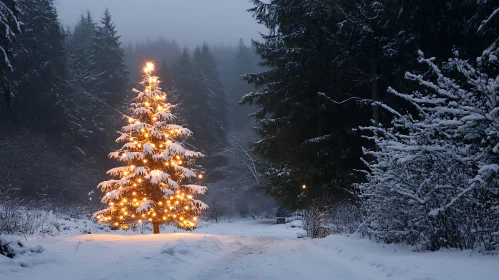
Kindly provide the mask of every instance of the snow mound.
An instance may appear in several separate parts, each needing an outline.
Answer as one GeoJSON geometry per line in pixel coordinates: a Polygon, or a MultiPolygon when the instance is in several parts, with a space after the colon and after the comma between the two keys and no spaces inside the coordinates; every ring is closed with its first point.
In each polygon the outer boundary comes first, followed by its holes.
{"type": "Polygon", "coordinates": [[[289,227],[294,228],[303,228],[303,221],[301,220],[294,220],[289,223],[288,224],[289,227]]]}
{"type": "Polygon", "coordinates": [[[304,230],[299,230],[301,231],[297,231],[296,234],[297,238],[303,238],[307,237],[307,232],[304,230]]]}
{"type": "Polygon", "coordinates": [[[24,242],[17,240],[0,236],[0,275],[4,273],[3,270],[12,271],[16,271],[24,267],[32,267],[39,263],[44,263],[44,258],[39,255],[44,251],[43,247],[39,245],[35,246],[27,246],[24,242]]]}
{"type": "Polygon", "coordinates": [[[40,254],[44,251],[43,247],[39,246],[33,247],[27,247],[24,243],[20,241],[10,240],[6,238],[0,237],[0,254],[12,259],[17,256],[24,255],[30,253],[36,253],[40,254]]]}

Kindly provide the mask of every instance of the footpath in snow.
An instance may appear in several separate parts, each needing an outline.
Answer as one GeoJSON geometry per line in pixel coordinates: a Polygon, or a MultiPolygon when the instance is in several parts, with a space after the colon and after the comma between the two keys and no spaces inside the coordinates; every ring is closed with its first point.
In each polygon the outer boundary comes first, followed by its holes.
{"type": "Polygon", "coordinates": [[[233,279],[326,279],[330,280],[367,279],[442,280],[455,279],[472,280],[499,279],[499,257],[482,255],[476,252],[466,251],[445,251],[425,253],[414,252],[405,247],[379,244],[355,237],[333,236],[320,240],[296,239],[296,229],[287,228],[283,225],[276,225],[274,220],[257,220],[253,221],[241,221],[228,224],[213,224],[197,230],[193,233],[172,233],[157,235],[124,235],[108,234],[70,235],[31,240],[29,244],[41,244],[45,250],[40,254],[25,255],[18,259],[12,260],[0,255],[0,280],[103,280],[132,279],[137,280],[198,279],[202,280],[233,279]]]}

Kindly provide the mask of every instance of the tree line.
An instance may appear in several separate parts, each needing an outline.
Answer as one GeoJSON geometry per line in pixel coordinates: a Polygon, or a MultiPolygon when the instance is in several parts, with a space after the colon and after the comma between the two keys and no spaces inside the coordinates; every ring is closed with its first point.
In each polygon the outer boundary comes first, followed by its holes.
{"type": "Polygon", "coordinates": [[[98,168],[106,163],[108,147],[112,144],[110,140],[117,124],[115,111],[119,111],[128,81],[128,74],[118,36],[109,11],[105,11],[100,21],[96,23],[90,13],[83,14],[74,28],[64,28],[59,21],[56,9],[52,0],[4,1],[11,5],[11,9],[21,11],[16,15],[5,12],[15,17],[19,27],[17,34],[9,39],[9,49],[6,57],[11,65],[3,78],[1,111],[2,151],[7,156],[2,158],[2,192],[10,193],[13,197],[39,201],[47,200],[58,201],[62,205],[76,201],[85,201],[87,186],[97,182],[98,168]]]}

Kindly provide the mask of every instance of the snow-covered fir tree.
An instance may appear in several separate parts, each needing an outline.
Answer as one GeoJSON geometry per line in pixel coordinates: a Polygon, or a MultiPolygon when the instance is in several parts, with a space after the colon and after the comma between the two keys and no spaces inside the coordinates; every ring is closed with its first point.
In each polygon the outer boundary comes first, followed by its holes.
{"type": "Polygon", "coordinates": [[[366,215],[366,230],[369,235],[385,242],[407,242],[413,244],[422,244],[426,249],[437,250],[443,247],[466,248],[480,248],[486,250],[499,250],[499,75],[498,68],[499,47],[495,42],[474,62],[456,57],[448,60],[442,68],[435,62],[435,58],[425,58],[421,51],[419,62],[428,66],[428,75],[407,73],[405,78],[416,83],[419,89],[409,94],[401,93],[390,87],[389,92],[410,102],[418,112],[414,115],[402,114],[384,106],[396,115],[390,127],[371,126],[362,128],[373,133],[371,139],[375,141],[377,149],[364,151],[375,160],[366,162],[370,170],[367,183],[361,185],[366,215]]]}
{"type": "Polygon", "coordinates": [[[92,17],[92,16],[88,10],[85,16],[83,13],[74,28],[74,30],[69,39],[70,39],[68,48],[69,52],[68,57],[72,70],[73,68],[72,75],[78,87],[81,87],[85,92],[92,93],[96,92],[96,88],[98,80],[99,74],[95,68],[92,51],[93,51],[92,45],[97,31],[97,26],[92,17]]]}
{"type": "Polygon", "coordinates": [[[201,48],[197,47],[193,54],[186,48],[171,69],[172,75],[172,85],[176,94],[172,97],[180,107],[178,111],[178,117],[184,121],[194,133],[194,137],[189,140],[189,144],[193,145],[206,156],[200,163],[206,168],[211,170],[210,180],[220,179],[222,175],[219,170],[219,167],[225,165],[226,161],[225,157],[221,155],[221,151],[225,147],[227,142],[226,137],[227,129],[225,95],[222,84],[220,82],[216,68],[216,63],[208,47],[206,45],[201,48]]]}
{"type": "Polygon", "coordinates": [[[9,57],[12,55],[11,45],[17,34],[21,32],[21,22],[18,18],[21,13],[19,6],[16,0],[0,0],[0,21],[2,28],[0,28],[0,91],[3,95],[5,104],[9,107],[12,100],[12,95],[6,73],[13,70],[9,57]]]}
{"type": "Polygon", "coordinates": [[[1,54],[0,59],[1,65],[3,69],[3,67],[12,68],[10,64],[9,57],[11,51],[10,49],[10,45],[15,38],[17,33],[20,33],[21,29],[21,23],[18,19],[20,12],[19,6],[16,0],[0,0],[0,20],[2,23],[3,27],[0,32],[0,50],[1,54]]]}
{"type": "Polygon", "coordinates": [[[102,26],[97,26],[93,42],[91,46],[92,52],[91,56],[93,63],[92,67],[94,68],[96,73],[99,73],[96,83],[97,83],[102,96],[104,100],[112,105],[122,102],[125,90],[128,80],[128,73],[127,68],[124,62],[125,56],[124,51],[121,47],[120,38],[122,36],[117,35],[116,26],[112,21],[110,11],[106,9],[100,22],[102,26]]]}
{"type": "Polygon", "coordinates": [[[12,45],[14,48],[11,63],[15,70],[7,76],[11,85],[11,89],[17,101],[12,104],[12,117],[18,120],[37,120],[37,125],[53,125],[58,122],[58,127],[64,127],[66,109],[62,106],[64,98],[68,96],[66,59],[66,54],[63,43],[65,38],[53,0],[18,0],[19,7],[22,11],[23,32],[17,36],[12,45]]]}
{"type": "Polygon", "coordinates": [[[138,95],[135,103],[131,103],[131,115],[128,119],[129,124],[123,127],[117,142],[126,143],[120,149],[109,156],[125,164],[107,171],[109,175],[114,176],[118,179],[101,182],[98,187],[106,194],[101,201],[109,206],[93,215],[99,222],[108,224],[115,229],[119,228],[126,229],[137,226],[141,223],[153,223],[154,233],[159,233],[159,224],[173,224],[180,228],[187,229],[194,229],[197,225],[199,214],[206,209],[207,205],[194,197],[206,193],[206,187],[188,183],[197,176],[194,171],[186,167],[192,160],[204,156],[200,153],[183,148],[182,139],[191,136],[192,132],[184,127],[174,124],[175,118],[171,111],[176,107],[167,101],[167,94],[163,92],[159,86],[160,80],[151,74],[155,67],[151,62],[144,69],[145,76],[141,84],[146,88],[142,91],[134,90],[138,95]]]}

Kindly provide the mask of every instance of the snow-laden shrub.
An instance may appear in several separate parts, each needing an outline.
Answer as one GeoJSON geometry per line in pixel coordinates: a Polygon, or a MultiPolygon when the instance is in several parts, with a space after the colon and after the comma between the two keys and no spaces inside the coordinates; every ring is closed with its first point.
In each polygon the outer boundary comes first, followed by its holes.
{"type": "Polygon", "coordinates": [[[290,222],[285,226],[292,228],[303,228],[303,221],[301,220],[294,220],[290,222]]]}
{"type": "Polygon", "coordinates": [[[332,230],[328,221],[328,216],[331,209],[320,207],[323,205],[319,205],[315,203],[310,207],[305,212],[304,210],[303,229],[307,232],[307,236],[313,238],[323,238],[331,234],[332,230]]]}
{"type": "Polygon", "coordinates": [[[355,232],[359,227],[362,221],[362,214],[361,209],[358,204],[347,201],[340,201],[342,202],[333,203],[330,213],[329,218],[329,222],[333,233],[338,234],[351,234],[355,232]]]}
{"type": "Polygon", "coordinates": [[[0,236],[0,254],[12,259],[13,258],[19,255],[23,255],[29,253],[33,253],[38,254],[43,252],[44,251],[43,247],[39,246],[32,247],[26,246],[23,242],[16,240],[11,240],[0,236]]]}
{"type": "Polygon", "coordinates": [[[360,185],[366,218],[363,230],[371,237],[386,242],[404,242],[423,245],[424,249],[437,250],[442,247],[477,248],[488,250],[499,250],[499,67],[497,59],[498,49],[494,44],[474,63],[455,57],[440,67],[435,62],[435,58],[425,58],[421,52],[419,62],[427,65],[429,69],[427,75],[406,74],[406,79],[417,83],[420,89],[410,94],[400,93],[390,87],[389,92],[410,102],[418,112],[414,115],[401,114],[390,108],[383,106],[396,115],[390,127],[371,126],[361,128],[372,133],[368,138],[376,142],[376,149],[364,151],[373,160],[365,162],[369,166],[368,182],[360,185]]]}
{"type": "Polygon", "coordinates": [[[238,194],[234,188],[224,187],[215,191],[215,196],[208,200],[210,207],[203,213],[203,217],[216,223],[220,222],[223,218],[227,219],[227,222],[232,222],[235,218],[237,214],[236,208],[237,208],[236,202],[237,194],[238,194]]]}
{"type": "Polygon", "coordinates": [[[85,234],[94,232],[103,231],[104,227],[93,222],[90,217],[82,214],[78,214],[74,212],[69,214],[62,214],[44,210],[30,209],[14,204],[0,204],[0,234],[29,236],[35,235],[43,237],[46,236],[56,236],[62,234],[67,234],[74,233],[85,234]]]}
{"type": "Polygon", "coordinates": [[[331,234],[354,233],[358,228],[362,219],[361,210],[358,205],[347,201],[333,202],[329,199],[320,199],[313,202],[311,206],[306,210],[302,212],[303,222],[303,229],[307,231],[307,235],[312,238],[323,238],[331,234]]]}
{"type": "Polygon", "coordinates": [[[42,211],[31,211],[21,206],[14,204],[2,204],[0,207],[0,234],[17,234],[32,235],[44,224],[48,223],[47,218],[46,212],[42,211]]]}

